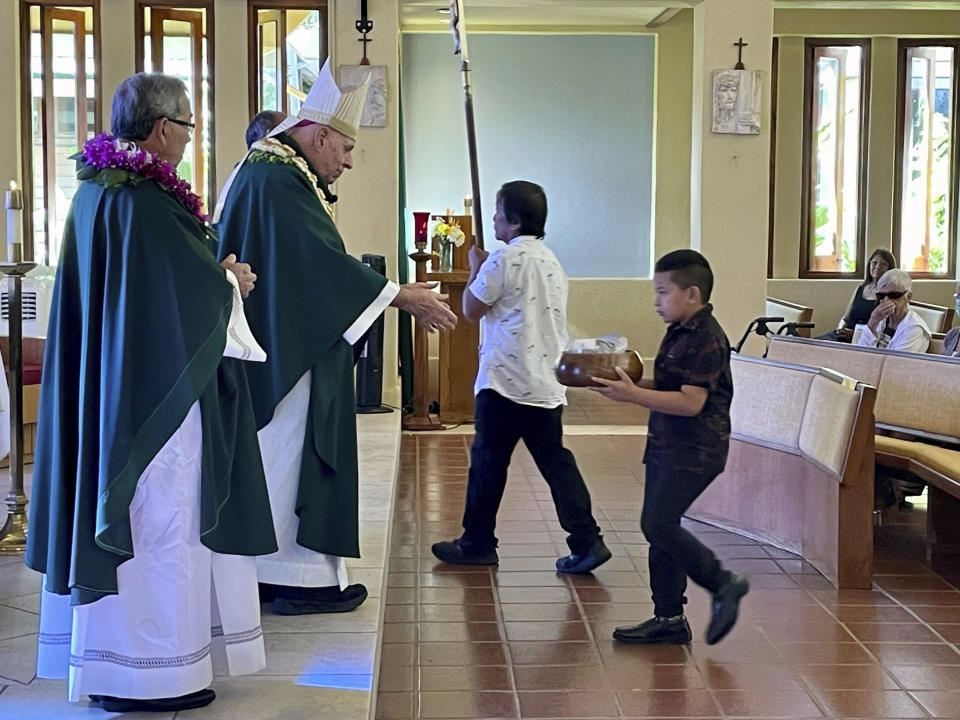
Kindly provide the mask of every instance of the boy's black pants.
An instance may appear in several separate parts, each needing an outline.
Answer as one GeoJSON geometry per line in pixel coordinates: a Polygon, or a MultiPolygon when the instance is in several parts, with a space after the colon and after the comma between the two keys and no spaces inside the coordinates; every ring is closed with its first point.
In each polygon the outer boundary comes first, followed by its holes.
{"type": "Polygon", "coordinates": [[[648,563],[655,616],[672,617],[683,614],[687,576],[713,594],[730,579],[730,573],[724,569],[713,552],[681,525],[681,517],[695,500],[718,475],[718,471],[701,472],[674,469],[653,459],[646,462],[644,500],[641,516],[641,529],[650,544],[648,563]]]}
{"type": "Polygon", "coordinates": [[[561,526],[569,535],[567,543],[574,554],[584,554],[599,536],[600,530],[592,515],[590,495],[571,452],[562,445],[562,405],[555,408],[542,408],[516,403],[487,388],[476,395],[475,418],[476,435],[472,448],[461,547],[468,552],[486,553],[498,546],[495,534],[496,517],[505,488],[510,457],[519,440],[523,440],[550,489],[561,526]]]}

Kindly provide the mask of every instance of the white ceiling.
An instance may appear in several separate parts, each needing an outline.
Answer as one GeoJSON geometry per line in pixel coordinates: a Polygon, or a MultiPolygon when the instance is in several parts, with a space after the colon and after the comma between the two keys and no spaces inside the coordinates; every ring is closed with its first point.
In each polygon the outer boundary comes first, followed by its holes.
{"type": "MultiPolygon", "coordinates": [[[[680,9],[696,6],[701,0],[463,0],[468,29],[476,31],[539,29],[576,29],[582,32],[603,31],[636,31],[662,23],[680,9]]],[[[787,9],[825,8],[830,9],[893,9],[938,10],[960,8],[960,0],[774,0],[775,7],[787,9]]],[[[449,0],[400,0],[400,19],[402,31],[417,32],[443,31],[448,24],[448,15],[436,10],[449,7],[449,0]]]]}
{"type": "MultiPolygon", "coordinates": [[[[518,29],[536,27],[573,27],[588,30],[592,28],[612,28],[637,29],[655,21],[670,7],[690,7],[693,3],[680,0],[659,0],[652,2],[635,0],[466,0],[464,10],[468,29],[480,30],[491,29],[518,29]]],[[[436,11],[450,6],[443,0],[400,0],[400,18],[402,30],[441,30],[448,25],[448,14],[436,11]]]]}

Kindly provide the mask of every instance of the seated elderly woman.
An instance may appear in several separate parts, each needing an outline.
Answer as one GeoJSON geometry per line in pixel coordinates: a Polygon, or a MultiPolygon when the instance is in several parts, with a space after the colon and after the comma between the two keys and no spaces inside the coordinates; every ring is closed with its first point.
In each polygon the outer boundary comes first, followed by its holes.
{"type": "Polygon", "coordinates": [[[855,326],[859,324],[866,324],[876,305],[876,291],[879,278],[890,269],[897,267],[897,262],[892,253],[885,249],[879,248],[873,252],[868,261],[865,280],[858,286],[850,299],[837,328],[829,333],[817,337],[819,339],[850,343],[852,338],[855,326]]]}
{"type": "Polygon", "coordinates": [[[931,331],[921,317],[909,308],[909,302],[912,296],[912,280],[906,271],[899,269],[891,269],[882,275],[878,281],[876,295],[878,303],[865,325],[858,326],[859,333],[855,332],[855,343],[862,346],[876,347],[905,352],[925,353],[931,338],[931,331]]]}

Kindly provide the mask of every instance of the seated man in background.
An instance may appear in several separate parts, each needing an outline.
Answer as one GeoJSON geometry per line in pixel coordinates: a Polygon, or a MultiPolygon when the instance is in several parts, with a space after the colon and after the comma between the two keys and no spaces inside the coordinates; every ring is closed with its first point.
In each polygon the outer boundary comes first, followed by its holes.
{"type": "Polygon", "coordinates": [[[906,352],[923,353],[927,350],[931,337],[931,332],[922,318],[909,308],[909,302],[912,297],[912,280],[905,270],[893,268],[883,274],[877,284],[876,296],[878,303],[865,326],[857,326],[862,330],[854,343],[861,346],[882,348],[906,352]]]}

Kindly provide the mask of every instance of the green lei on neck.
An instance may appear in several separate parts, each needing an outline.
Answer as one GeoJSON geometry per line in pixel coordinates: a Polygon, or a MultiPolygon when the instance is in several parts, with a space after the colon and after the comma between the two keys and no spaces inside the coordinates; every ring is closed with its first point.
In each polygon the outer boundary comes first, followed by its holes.
{"type": "Polygon", "coordinates": [[[331,203],[326,198],[319,185],[319,180],[310,168],[306,160],[302,157],[291,147],[274,138],[264,138],[252,144],[248,162],[261,162],[283,164],[293,167],[306,178],[331,219],[335,220],[335,213],[331,203]]]}

